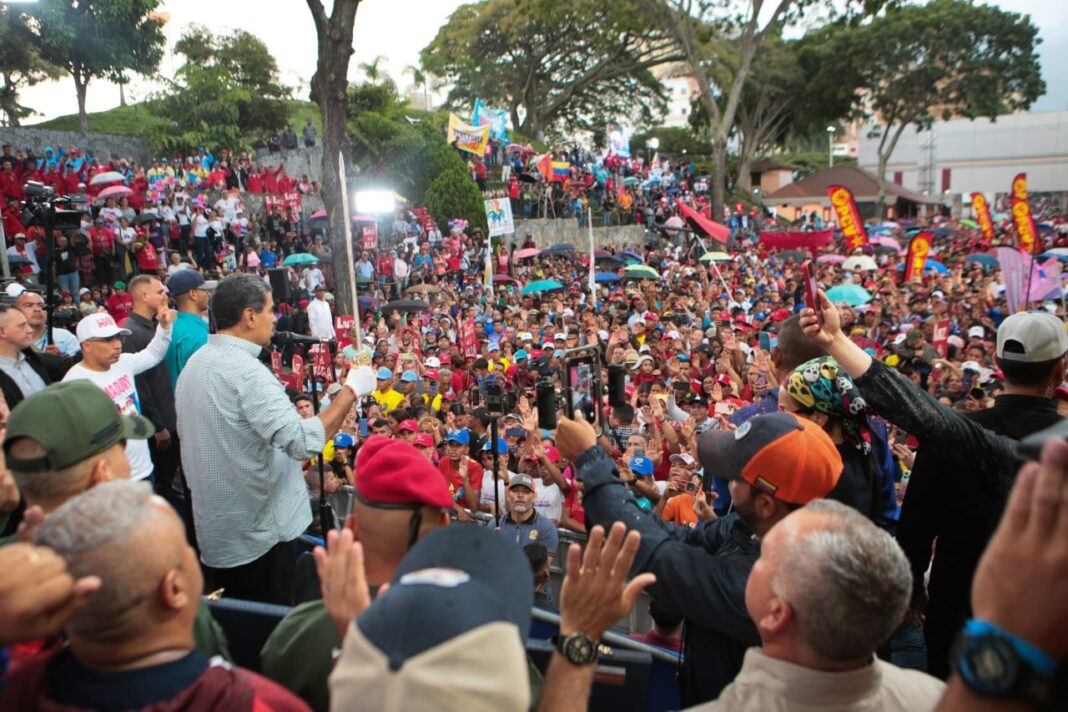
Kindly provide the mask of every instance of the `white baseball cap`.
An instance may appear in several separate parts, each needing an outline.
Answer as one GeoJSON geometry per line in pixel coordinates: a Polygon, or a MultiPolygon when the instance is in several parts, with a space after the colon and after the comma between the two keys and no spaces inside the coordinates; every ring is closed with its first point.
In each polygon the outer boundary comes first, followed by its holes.
{"type": "Polygon", "coordinates": [[[1047,312],[1023,312],[1012,315],[1003,321],[997,332],[997,357],[1002,360],[1023,363],[1040,363],[1057,359],[1065,355],[1068,350],[1068,334],[1061,319],[1047,312]]]}
{"type": "Polygon", "coordinates": [[[118,326],[110,314],[104,313],[96,313],[84,317],[77,325],[77,338],[80,343],[93,339],[105,339],[110,338],[118,334],[129,335],[131,331],[118,326]]]}
{"type": "Polygon", "coordinates": [[[971,337],[983,339],[985,335],[985,331],[983,326],[978,325],[968,328],[967,335],[970,339],[971,337]]]}
{"type": "Polygon", "coordinates": [[[426,368],[436,369],[440,368],[441,364],[440,359],[435,356],[430,356],[425,359],[424,364],[426,368]]]}

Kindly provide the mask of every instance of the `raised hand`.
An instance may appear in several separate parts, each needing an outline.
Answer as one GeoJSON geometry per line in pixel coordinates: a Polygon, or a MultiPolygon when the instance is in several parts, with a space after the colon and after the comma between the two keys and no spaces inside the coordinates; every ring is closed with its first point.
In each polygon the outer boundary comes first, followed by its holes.
{"type": "Polygon", "coordinates": [[[316,546],[313,553],[321,585],[321,591],[325,608],[342,640],[351,622],[371,604],[371,598],[365,571],[362,544],[355,541],[352,530],[346,527],[340,531],[334,530],[327,533],[326,548],[316,546]]]}

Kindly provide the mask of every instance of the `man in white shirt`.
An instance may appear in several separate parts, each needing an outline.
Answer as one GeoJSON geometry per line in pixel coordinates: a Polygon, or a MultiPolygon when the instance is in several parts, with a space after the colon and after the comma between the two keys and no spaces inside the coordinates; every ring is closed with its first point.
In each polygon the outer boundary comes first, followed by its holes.
{"type": "MultiPolygon", "coordinates": [[[[6,249],[9,257],[13,257],[27,262],[34,275],[40,274],[40,269],[36,254],[36,243],[27,243],[27,239],[24,233],[19,232],[14,237],[14,244],[6,249]]],[[[13,274],[19,270],[12,270],[13,274]]]]}
{"type": "Polygon", "coordinates": [[[393,259],[393,272],[396,294],[401,295],[407,287],[410,268],[407,262],[397,254],[396,250],[390,252],[393,259]]]}
{"type": "MultiPolygon", "coordinates": [[[[25,315],[28,322],[33,331],[33,347],[38,351],[46,351],[46,341],[47,314],[44,300],[41,294],[30,290],[22,290],[15,300],[15,306],[25,315]]],[[[68,330],[56,327],[52,331],[52,341],[63,356],[75,356],[80,350],[80,346],[76,337],[68,330]]]]}
{"type": "Polygon", "coordinates": [[[325,287],[320,283],[314,290],[314,299],[310,301],[307,310],[309,322],[309,328],[311,336],[322,339],[335,339],[336,336],[330,307],[324,299],[325,287]]]}
{"type": "MultiPolygon", "coordinates": [[[[118,326],[108,313],[99,313],[86,316],[78,324],[77,335],[82,347],[84,361],[70,368],[62,381],[87,380],[101,388],[112,400],[121,415],[143,415],[134,377],[160,363],[166,354],[171,338],[171,327],[176,313],[163,305],[157,313],[158,326],[154,337],[145,349],[136,353],[122,354],[122,337],[132,332],[118,326]]],[[[130,479],[141,480],[149,478],[154,470],[146,440],[129,440],[126,445],[126,453],[131,469],[130,479]]]]}
{"type": "Polygon", "coordinates": [[[306,268],[303,273],[302,277],[303,287],[310,293],[314,293],[320,287],[325,285],[325,277],[322,271],[317,265],[313,264],[306,268]]]}

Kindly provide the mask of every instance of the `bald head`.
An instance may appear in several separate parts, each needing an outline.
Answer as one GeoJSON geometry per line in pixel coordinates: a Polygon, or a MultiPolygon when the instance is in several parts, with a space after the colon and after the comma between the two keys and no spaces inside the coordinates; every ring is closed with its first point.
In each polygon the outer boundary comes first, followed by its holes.
{"type": "Polygon", "coordinates": [[[35,544],[51,547],[62,557],[74,579],[91,575],[100,577],[102,586],[70,622],[67,629],[71,638],[94,644],[124,644],[139,638],[155,636],[160,625],[165,625],[184,611],[190,631],[197,601],[203,586],[196,560],[186,544],[183,525],[172,508],[143,482],[116,481],[102,484],[68,501],[49,516],[35,533],[35,544]],[[184,591],[183,606],[175,606],[171,589],[175,585],[184,591]]]}
{"type": "Polygon", "coordinates": [[[425,506],[419,508],[418,512],[413,509],[393,509],[371,506],[357,499],[354,506],[353,528],[357,539],[362,543],[367,571],[367,577],[369,585],[380,585],[391,580],[396,568],[407,553],[412,542],[413,534],[416,540],[448,522],[448,515],[441,509],[425,506]]]}
{"type": "Polygon", "coordinates": [[[779,381],[784,380],[789,373],[798,366],[810,360],[824,355],[822,349],[805,335],[800,325],[800,314],[794,314],[781,323],[777,337],[777,345],[772,355],[779,381]]]}

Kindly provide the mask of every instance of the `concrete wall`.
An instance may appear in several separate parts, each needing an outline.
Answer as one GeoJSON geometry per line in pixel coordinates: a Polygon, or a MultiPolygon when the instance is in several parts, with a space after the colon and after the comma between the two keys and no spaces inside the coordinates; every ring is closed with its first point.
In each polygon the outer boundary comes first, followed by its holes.
{"type": "Polygon", "coordinates": [[[14,152],[31,145],[38,157],[43,157],[44,147],[62,145],[67,152],[72,147],[78,147],[82,152],[89,151],[98,158],[125,157],[132,157],[143,164],[150,162],[152,156],[148,139],[138,137],[90,133],[86,135],[76,132],[57,131],[27,127],[9,128],[4,126],[0,131],[0,144],[11,144],[14,152]]]}
{"type": "Polygon", "coordinates": [[[323,154],[323,148],[320,142],[312,148],[304,148],[302,138],[300,147],[292,151],[283,150],[278,153],[271,153],[265,149],[260,149],[255,152],[253,161],[269,167],[275,167],[284,161],[288,175],[299,178],[303,175],[308,175],[310,180],[318,181],[321,185],[321,170],[323,154]]]}
{"type": "MultiPolygon", "coordinates": [[[[521,219],[515,221],[516,231],[513,239],[521,245],[527,234],[531,234],[537,247],[545,247],[564,242],[568,242],[583,250],[589,247],[589,235],[587,227],[579,228],[575,218],[561,218],[557,219],[521,219]]],[[[631,245],[640,244],[645,234],[645,227],[633,225],[604,227],[595,224],[593,230],[595,247],[600,248],[608,244],[623,245],[631,245]]],[[[506,239],[507,244],[512,240],[506,239]]]]}

